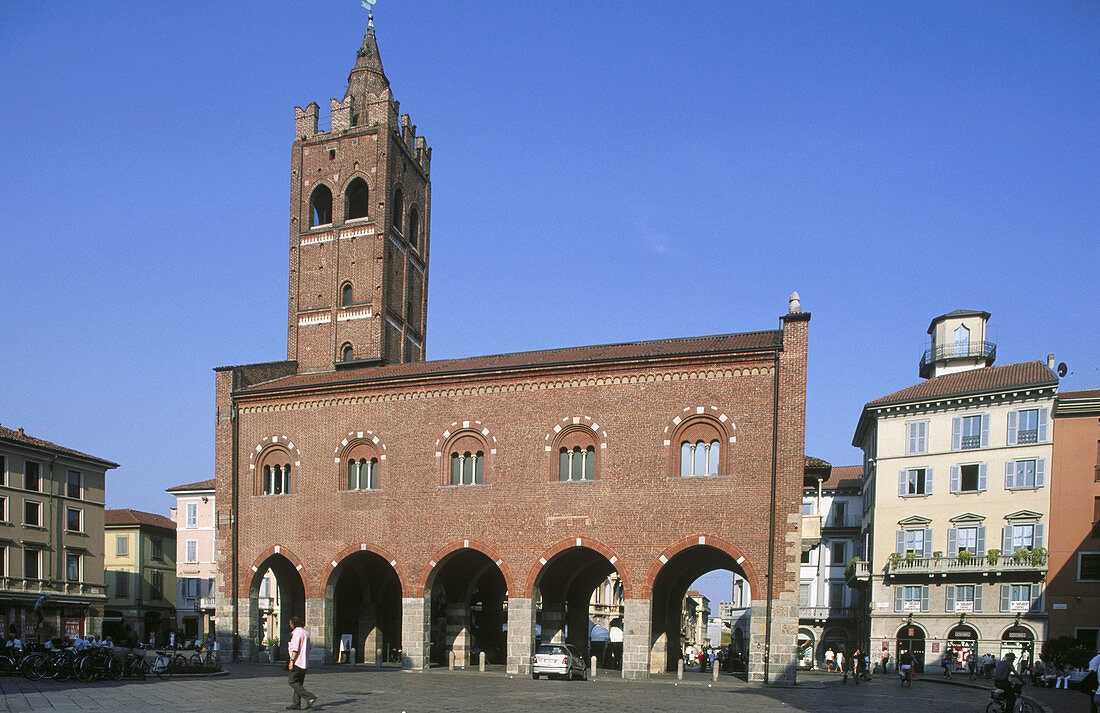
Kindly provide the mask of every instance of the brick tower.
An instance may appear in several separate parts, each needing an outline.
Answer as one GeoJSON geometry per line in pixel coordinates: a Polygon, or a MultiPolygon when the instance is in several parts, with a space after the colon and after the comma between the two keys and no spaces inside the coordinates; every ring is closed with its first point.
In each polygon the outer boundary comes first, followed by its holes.
{"type": "Polygon", "coordinates": [[[418,362],[424,360],[430,221],[430,149],[406,114],[400,115],[381,62],[372,22],[365,34],[342,101],[331,99],[331,131],[318,131],[318,104],[295,108],[295,138],[292,148],[288,333],[288,359],[298,362],[298,372],[318,372],[365,364],[418,362]]]}

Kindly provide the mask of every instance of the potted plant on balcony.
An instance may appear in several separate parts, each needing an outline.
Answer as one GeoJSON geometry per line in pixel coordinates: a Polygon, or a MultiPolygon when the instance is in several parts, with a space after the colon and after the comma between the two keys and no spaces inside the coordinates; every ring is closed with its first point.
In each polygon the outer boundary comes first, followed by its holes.
{"type": "Polygon", "coordinates": [[[851,580],[855,577],[856,566],[859,559],[858,557],[853,557],[845,567],[845,580],[851,580]]]}
{"type": "Polygon", "coordinates": [[[957,556],[958,561],[962,564],[969,564],[972,557],[972,553],[968,550],[960,550],[957,556]]]}
{"type": "Polygon", "coordinates": [[[935,564],[938,566],[943,556],[943,552],[937,550],[932,552],[933,559],[935,564]]]}
{"type": "Polygon", "coordinates": [[[998,563],[1001,553],[1000,549],[993,548],[988,550],[986,554],[987,561],[989,565],[994,566],[998,563]]]}
{"type": "Polygon", "coordinates": [[[1020,547],[1015,550],[1012,555],[1014,563],[1019,564],[1029,560],[1032,551],[1024,547],[1020,547]]]}
{"type": "Polygon", "coordinates": [[[1031,551],[1032,562],[1036,565],[1041,566],[1046,564],[1048,553],[1047,549],[1043,547],[1037,547],[1031,551]]]}
{"type": "Polygon", "coordinates": [[[888,560],[888,564],[890,568],[896,568],[900,562],[902,558],[901,554],[897,552],[889,553],[888,560]]]}
{"type": "Polygon", "coordinates": [[[904,558],[908,565],[912,565],[915,561],[916,557],[915,553],[911,551],[905,553],[904,558]]]}

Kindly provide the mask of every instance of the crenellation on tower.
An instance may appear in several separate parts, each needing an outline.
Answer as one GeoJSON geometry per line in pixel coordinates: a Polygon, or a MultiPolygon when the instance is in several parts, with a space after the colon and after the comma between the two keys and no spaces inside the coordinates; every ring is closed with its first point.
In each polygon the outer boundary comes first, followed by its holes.
{"type": "Polygon", "coordinates": [[[331,124],[329,132],[318,131],[318,104],[295,109],[295,140],[293,144],[290,231],[290,292],[288,322],[288,359],[296,360],[302,372],[326,371],[370,364],[423,361],[424,353],[430,201],[430,148],[395,100],[382,67],[372,27],[366,33],[342,99],[330,98],[331,124]]]}

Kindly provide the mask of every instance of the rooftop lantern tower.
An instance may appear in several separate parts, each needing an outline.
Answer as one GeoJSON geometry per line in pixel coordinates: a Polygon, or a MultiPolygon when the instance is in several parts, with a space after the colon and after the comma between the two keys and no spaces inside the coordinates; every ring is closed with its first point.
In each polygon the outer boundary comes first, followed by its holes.
{"type": "Polygon", "coordinates": [[[991,366],[996,359],[996,344],[987,340],[987,323],[991,315],[987,312],[959,309],[932,319],[928,330],[931,340],[930,348],[924,352],[920,361],[920,377],[927,378],[991,366]]]}

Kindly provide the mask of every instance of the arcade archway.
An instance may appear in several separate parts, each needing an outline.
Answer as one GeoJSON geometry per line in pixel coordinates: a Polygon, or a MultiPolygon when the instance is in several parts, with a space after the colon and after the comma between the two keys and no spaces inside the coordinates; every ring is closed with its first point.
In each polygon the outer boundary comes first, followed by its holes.
{"type": "Polygon", "coordinates": [[[445,556],[437,563],[427,584],[425,594],[430,603],[430,643],[429,660],[432,665],[448,665],[449,653],[454,652],[456,666],[477,665],[481,651],[485,653],[487,664],[504,664],[507,654],[506,611],[508,592],[506,579],[495,561],[477,549],[465,548],[445,556]]]}
{"type": "Polygon", "coordinates": [[[585,546],[574,546],[563,550],[549,559],[539,572],[535,582],[536,623],[540,634],[536,643],[569,643],[575,646],[584,658],[595,655],[600,666],[622,667],[622,637],[611,636],[617,630],[621,632],[622,623],[623,589],[615,567],[606,555],[585,546]]]}
{"type": "Polygon", "coordinates": [[[377,553],[361,550],[347,555],[333,570],[326,591],[326,598],[332,602],[331,636],[325,638],[332,643],[332,650],[350,658],[353,649],[357,662],[400,662],[401,642],[402,590],[399,576],[387,559],[377,553]]]}
{"type": "Polygon", "coordinates": [[[306,607],[305,587],[301,576],[295,564],[283,554],[277,553],[271,555],[256,567],[249,587],[250,609],[254,614],[255,620],[250,628],[257,640],[253,643],[267,647],[276,641],[281,645],[288,643],[291,629],[289,622],[291,617],[296,616],[305,619],[306,607]]]}

